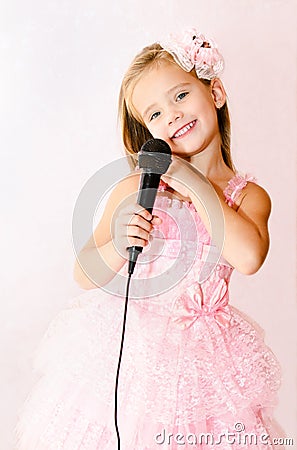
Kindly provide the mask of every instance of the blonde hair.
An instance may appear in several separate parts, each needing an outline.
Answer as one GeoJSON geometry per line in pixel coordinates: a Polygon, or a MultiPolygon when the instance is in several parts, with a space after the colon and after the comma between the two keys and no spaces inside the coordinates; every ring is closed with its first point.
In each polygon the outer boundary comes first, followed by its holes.
{"type": "MultiPolygon", "coordinates": [[[[134,107],[132,101],[133,90],[136,84],[146,70],[163,61],[177,64],[171,55],[162,48],[159,44],[155,43],[145,48],[134,58],[123,79],[120,91],[119,100],[119,118],[121,125],[122,137],[126,153],[129,156],[137,154],[144,143],[153,137],[144,124],[134,107]]],[[[231,129],[230,118],[227,103],[225,103],[222,108],[217,109],[217,115],[219,130],[221,138],[221,150],[223,159],[226,164],[231,170],[235,170],[231,155],[230,140],[231,142],[231,129]]],[[[205,85],[210,85],[210,80],[198,79],[195,71],[191,71],[194,76],[205,85]]],[[[128,158],[132,167],[136,166],[136,158],[128,158]]]]}

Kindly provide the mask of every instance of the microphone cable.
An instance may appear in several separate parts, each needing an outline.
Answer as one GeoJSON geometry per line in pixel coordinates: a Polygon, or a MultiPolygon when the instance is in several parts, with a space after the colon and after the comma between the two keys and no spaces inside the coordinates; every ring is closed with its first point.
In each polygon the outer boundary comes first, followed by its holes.
{"type": "Polygon", "coordinates": [[[115,390],[115,395],[114,399],[115,403],[114,412],[114,418],[118,444],[117,446],[118,450],[120,450],[121,449],[119,429],[118,428],[118,390],[119,376],[122,357],[123,348],[125,333],[127,315],[128,303],[130,283],[131,279],[132,273],[129,273],[126,286],[126,294],[124,310],[124,316],[123,320],[122,333],[120,349],[118,364],[116,377],[115,390]]]}

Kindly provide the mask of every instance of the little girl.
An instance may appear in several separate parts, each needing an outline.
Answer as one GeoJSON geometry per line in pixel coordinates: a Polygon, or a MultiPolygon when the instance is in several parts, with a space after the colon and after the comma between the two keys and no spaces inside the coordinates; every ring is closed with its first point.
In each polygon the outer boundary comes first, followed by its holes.
{"type": "Polygon", "coordinates": [[[146,47],[135,58],[123,79],[119,103],[124,145],[129,159],[137,165],[137,153],[148,139],[159,138],[170,144],[173,160],[168,171],[162,178],[152,215],[135,202],[141,173],[137,168],[116,186],[111,194],[102,217],[93,235],[78,256],[74,272],[75,279],[87,292],[81,295],[53,321],[43,340],[35,361],[36,368],[41,374],[40,380],[29,396],[21,412],[17,430],[17,450],[116,450],[117,438],[114,423],[114,390],[119,353],[124,307],[123,296],[116,291],[118,276],[127,278],[127,246],[143,246],[132,280],[118,393],[118,421],[122,450],[179,449],[231,449],[254,448],[265,450],[282,447],[273,445],[273,439],[280,435],[272,414],[280,381],[280,367],[274,355],[264,343],[262,329],[229,304],[229,281],[234,268],[244,274],[255,274],[263,264],[269,248],[268,221],[272,203],[265,190],[256,183],[253,177],[241,174],[235,170],[230,153],[230,124],[225,91],[219,76],[223,68],[223,60],[214,43],[195,30],[190,30],[178,36],[172,36],[166,41],[146,47]],[[207,180],[218,202],[217,212],[224,218],[224,240],[220,243],[212,232],[218,222],[209,213],[213,199],[211,195],[202,197],[207,180]],[[208,275],[201,283],[201,270],[208,266],[208,275]]]}

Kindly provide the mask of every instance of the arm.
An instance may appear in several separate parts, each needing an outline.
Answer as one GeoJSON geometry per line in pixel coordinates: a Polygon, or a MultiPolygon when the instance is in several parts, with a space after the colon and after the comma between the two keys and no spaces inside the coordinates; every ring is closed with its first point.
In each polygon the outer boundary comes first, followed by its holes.
{"type": "Polygon", "coordinates": [[[90,245],[83,248],[76,259],[73,273],[74,279],[82,289],[94,289],[103,286],[112,280],[112,279],[125,263],[126,259],[122,258],[116,250],[113,244],[112,240],[111,240],[100,247],[97,247],[90,245]]]}
{"type": "Polygon", "coordinates": [[[225,198],[221,190],[214,186],[220,201],[223,210],[225,221],[225,239],[223,251],[223,255],[227,261],[235,267],[240,272],[244,274],[253,274],[257,272],[265,261],[269,248],[269,242],[268,221],[271,211],[271,201],[269,196],[263,188],[254,183],[249,182],[242,192],[242,197],[239,207],[236,211],[226,204],[225,198]]]}
{"type": "Polygon", "coordinates": [[[131,196],[138,188],[139,176],[131,175],[120,182],[111,193],[107,203],[102,217],[93,234],[77,256],[74,267],[73,275],[75,280],[82,289],[93,289],[104,285],[111,281],[118,271],[122,268],[126,261],[125,255],[121,255],[113,242],[111,225],[117,210],[123,201],[131,196]]]}
{"type": "Polygon", "coordinates": [[[271,210],[271,202],[269,197],[265,190],[254,183],[248,183],[241,195],[241,202],[237,211],[226,204],[224,195],[220,188],[213,183],[211,183],[217,195],[217,200],[207,193],[207,190],[211,189],[197,174],[197,173],[189,163],[182,164],[176,160],[167,173],[165,178],[172,176],[176,180],[186,180],[186,190],[183,184],[180,188],[180,183],[169,182],[170,185],[180,191],[184,196],[189,196],[209,233],[211,234],[211,227],[207,213],[199,198],[203,197],[208,199],[207,208],[216,208],[216,214],[224,214],[224,242],[222,254],[225,259],[235,268],[240,272],[244,274],[252,274],[258,271],[265,259],[269,248],[268,220],[271,210]],[[219,199],[219,205],[216,204],[219,199]]]}
{"type": "Polygon", "coordinates": [[[112,280],[125,263],[128,257],[127,247],[134,246],[134,245],[143,247],[148,245],[149,235],[152,230],[154,225],[160,223],[160,219],[156,216],[152,217],[150,213],[136,203],[140,173],[133,173],[121,181],[113,191],[108,200],[103,216],[89,240],[77,256],[74,268],[74,280],[84,289],[91,289],[105,285],[112,280]]]}

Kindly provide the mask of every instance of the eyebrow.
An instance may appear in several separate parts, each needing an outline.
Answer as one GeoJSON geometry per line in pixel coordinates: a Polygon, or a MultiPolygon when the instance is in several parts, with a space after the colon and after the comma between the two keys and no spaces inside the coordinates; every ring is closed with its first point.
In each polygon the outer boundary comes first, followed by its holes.
{"type": "MultiPolygon", "coordinates": [[[[183,82],[185,83],[180,83],[174,86],[167,91],[166,94],[169,95],[176,90],[177,90],[184,87],[189,86],[190,86],[190,83],[188,82],[183,82]]],[[[150,109],[154,109],[157,104],[158,103],[155,103],[148,106],[143,113],[142,117],[144,118],[150,109]]]]}

